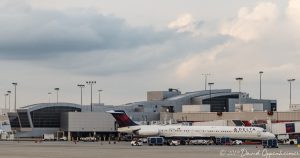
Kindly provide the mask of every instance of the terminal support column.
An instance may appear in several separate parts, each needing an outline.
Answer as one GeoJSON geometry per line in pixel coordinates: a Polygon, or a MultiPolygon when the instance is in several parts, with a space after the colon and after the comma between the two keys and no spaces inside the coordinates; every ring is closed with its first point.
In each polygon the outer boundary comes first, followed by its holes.
{"type": "Polygon", "coordinates": [[[68,135],[67,140],[70,141],[71,141],[71,133],[72,132],[68,131],[68,135]]]}

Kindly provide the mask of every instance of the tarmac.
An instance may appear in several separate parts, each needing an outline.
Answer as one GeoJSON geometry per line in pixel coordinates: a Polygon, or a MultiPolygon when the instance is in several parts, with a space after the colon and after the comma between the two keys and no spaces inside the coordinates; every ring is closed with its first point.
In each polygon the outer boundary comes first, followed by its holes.
{"type": "Polygon", "coordinates": [[[131,146],[129,142],[111,142],[110,144],[107,142],[47,142],[21,141],[19,142],[15,141],[0,141],[0,158],[118,158],[116,157],[125,158],[261,158],[300,158],[300,149],[295,145],[280,145],[279,148],[264,148],[260,145],[243,145],[227,146],[213,145],[205,146],[191,145],[169,146],[148,146],[146,143],[142,146],[131,146]]]}

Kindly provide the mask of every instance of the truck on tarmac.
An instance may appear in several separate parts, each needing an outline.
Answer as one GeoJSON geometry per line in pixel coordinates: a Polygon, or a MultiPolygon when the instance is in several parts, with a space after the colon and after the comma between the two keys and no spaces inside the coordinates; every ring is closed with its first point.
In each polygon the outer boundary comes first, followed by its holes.
{"type": "Polygon", "coordinates": [[[55,140],[54,134],[43,134],[43,140],[46,141],[51,141],[55,140]]]}

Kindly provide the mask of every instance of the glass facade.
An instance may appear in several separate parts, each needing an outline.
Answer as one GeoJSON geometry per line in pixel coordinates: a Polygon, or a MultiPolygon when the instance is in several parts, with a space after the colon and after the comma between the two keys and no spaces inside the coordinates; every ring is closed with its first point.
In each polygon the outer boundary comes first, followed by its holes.
{"type": "Polygon", "coordinates": [[[52,107],[48,107],[40,109],[30,112],[31,117],[33,125],[36,128],[46,127],[51,128],[60,128],[61,113],[68,112],[73,112],[77,111],[80,112],[81,110],[82,109],[78,108],[63,106],[54,106],[52,107]]]}
{"type": "Polygon", "coordinates": [[[22,128],[30,128],[30,124],[28,115],[27,111],[23,112],[18,112],[18,115],[20,120],[20,124],[22,128]]]}
{"type": "Polygon", "coordinates": [[[228,113],[229,107],[228,99],[231,98],[237,98],[240,96],[237,94],[235,95],[231,95],[216,97],[214,97],[206,99],[203,100],[203,104],[210,104],[211,106],[211,112],[223,112],[227,111],[228,113]]]}
{"type": "Polygon", "coordinates": [[[271,110],[269,111],[277,111],[277,107],[276,103],[271,103],[271,110]]]}
{"type": "Polygon", "coordinates": [[[8,117],[10,122],[11,128],[20,128],[20,123],[18,117],[16,113],[8,113],[8,117]]]}

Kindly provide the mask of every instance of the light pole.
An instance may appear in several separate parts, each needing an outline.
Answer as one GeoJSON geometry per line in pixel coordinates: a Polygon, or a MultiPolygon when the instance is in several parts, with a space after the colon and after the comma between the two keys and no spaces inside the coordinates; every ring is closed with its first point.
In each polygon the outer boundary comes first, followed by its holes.
{"type": "Polygon", "coordinates": [[[290,86],[290,105],[291,107],[291,103],[292,93],[291,95],[292,91],[292,82],[296,81],[294,80],[296,79],[288,79],[287,81],[289,82],[290,86]]]}
{"type": "Polygon", "coordinates": [[[211,86],[215,83],[208,83],[210,90],[210,107],[211,105],[211,86]]]}
{"type": "Polygon", "coordinates": [[[6,94],[8,93],[4,94],[5,98],[5,111],[7,108],[7,98],[8,94],[6,94]]]}
{"type": "Polygon", "coordinates": [[[51,94],[53,93],[49,92],[48,93],[48,101],[50,104],[51,100],[51,94]]]}
{"type": "Polygon", "coordinates": [[[260,101],[261,99],[262,87],[261,89],[262,84],[261,79],[262,81],[262,74],[265,72],[261,71],[259,72],[260,76],[260,101]]]}
{"type": "Polygon", "coordinates": [[[16,113],[16,99],[17,93],[16,88],[18,84],[16,83],[18,82],[14,82],[12,83],[14,87],[15,94],[14,98],[15,96],[14,101],[14,110],[16,113]]]}
{"type": "Polygon", "coordinates": [[[56,90],[57,98],[57,105],[58,103],[58,94],[59,88],[54,88],[55,92],[56,90]]]}
{"type": "Polygon", "coordinates": [[[244,79],[242,77],[239,77],[235,79],[239,82],[239,94],[241,91],[241,81],[244,79]]]}
{"type": "Polygon", "coordinates": [[[239,96],[238,101],[240,105],[241,100],[240,102],[241,89],[241,81],[244,79],[241,77],[237,77],[236,79],[239,83],[239,96]]]}
{"type": "Polygon", "coordinates": [[[82,89],[86,86],[82,84],[80,84],[76,85],[80,88],[81,92],[81,110],[82,108],[82,103],[83,105],[82,100],[82,89]]]}
{"type": "Polygon", "coordinates": [[[11,91],[7,91],[8,96],[9,98],[8,102],[9,108],[9,113],[10,111],[10,97],[11,91]]]}
{"type": "Polygon", "coordinates": [[[95,83],[96,85],[96,81],[86,81],[86,84],[90,85],[91,89],[91,113],[93,111],[92,102],[92,93],[93,95],[92,91],[92,87],[95,83]]]}
{"type": "Polygon", "coordinates": [[[101,104],[101,100],[100,99],[101,99],[100,94],[103,90],[98,90],[99,94],[99,105],[101,104]]]}
{"type": "Polygon", "coordinates": [[[202,74],[205,78],[205,90],[207,90],[207,77],[211,74],[205,73],[207,74],[202,74]]]}

